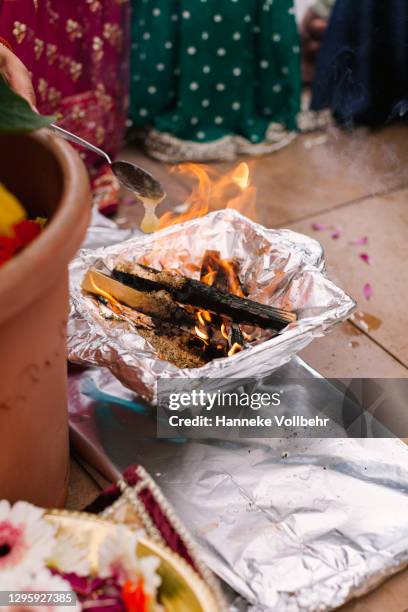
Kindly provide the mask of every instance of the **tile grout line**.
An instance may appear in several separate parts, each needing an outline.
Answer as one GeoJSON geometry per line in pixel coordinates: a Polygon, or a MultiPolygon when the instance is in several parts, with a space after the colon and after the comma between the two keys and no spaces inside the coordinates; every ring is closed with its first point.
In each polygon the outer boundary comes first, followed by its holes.
{"type": "Polygon", "coordinates": [[[308,220],[312,219],[319,215],[324,215],[339,209],[346,208],[353,205],[358,204],[364,201],[384,196],[393,194],[408,188],[408,183],[404,183],[387,190],[377,192],[373,194],[369,195],[362,196],[358,198],[337,204],[330,208],[324,209],[316,213],[308,214],[288,222],[276,224],[276,228],[288,227],[297,223],[308,220]]]}
{"type": "Polygon", "coordinates": [[[352,320],[348,319],[347,322],[351,324],[355,328],[370,340],[378,347],[381,349],[393,359],[398,363],[404,367],[404,369],[408,370],[408,365],[406,364],[399,358],[395,355],[388,349],[382,345],[379,341],[372,336],[365,330],[353,322],[352,320]]]}

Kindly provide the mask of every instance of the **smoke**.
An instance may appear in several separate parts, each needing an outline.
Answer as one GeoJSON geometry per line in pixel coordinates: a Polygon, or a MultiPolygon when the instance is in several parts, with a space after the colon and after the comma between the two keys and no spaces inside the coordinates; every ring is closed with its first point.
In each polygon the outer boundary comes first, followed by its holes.
{"type": "MultiPolygon", "coordinates": [[[[350,200],[380,194],[391,189],[408,185],[408,170],[406,157],[402,157],[406,137],[405,130],[401,130],[401,125],[394,125],[380,131],[375,131],[364,128],[357,128],[347,131],[332,127],[328,129],[327,140],[324,145],[310,148],[306,154],[311,157],[311,167],[319,167],[319,173],[322,178],[321,192],[326,192],[325,184],[336,176],[344,201],[344,189],[350,189],[350,200]]],[[[408,110],[408,103],[403,104],[404,113],[408,110]]]]}

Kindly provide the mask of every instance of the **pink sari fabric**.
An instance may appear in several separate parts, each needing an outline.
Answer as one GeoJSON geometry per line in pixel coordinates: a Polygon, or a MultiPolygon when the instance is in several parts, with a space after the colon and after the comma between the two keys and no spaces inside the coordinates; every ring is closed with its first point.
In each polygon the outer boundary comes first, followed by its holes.
{"type": "MultiPolygon", "coordinates": [[[[31,71],[37,96],[37,105],[40,113],[56,115],[61,126],[83,137],[115,156],[122,145],[128,109],[128,61],[130,0],[0,0],[0,36],[5,38],[11,45],[13,50],[31,71]]],[[[97,163],[96,157],[85,155],[89,167],[97,163]]]]}

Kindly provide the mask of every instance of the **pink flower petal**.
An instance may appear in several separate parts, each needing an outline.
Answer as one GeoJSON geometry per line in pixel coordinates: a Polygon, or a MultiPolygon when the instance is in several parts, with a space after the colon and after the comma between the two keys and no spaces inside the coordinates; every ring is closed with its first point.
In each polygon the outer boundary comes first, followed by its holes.
{"type": "Polygon", "coordinates": [[[360,259],[369,265],[371,264],[371,259],[369,255],[370,254],[364,253],[360,253],[359,255],[360,259]]]}
{"type": "Polygon", "coordinates": [[[0,556],[0,571],[2,570],[11,568],[19,563],[27,550],[27,548],[24,536],[25,535],[23,527],[14,525],[10,521],[6,520],[1,522],[0,523],[0,540],[2,547],[2,553],[0,556]]]}
{"type": "Polygon", "coordinates": [[[349,241],[349,245],[360,246],[362,246],[368,244],[368,238],[369,237],[365,236],[358,239],[351,241],[349,241]]]}
{"type": "Polygon", "coordinates": [[[312,229],[316,231],[324,231],[330,229],[331,227],[330,225],[318,223],[314,222],[313,224],[312,222],[312,229]]]}
{"type": "Polygon", "coordinates": [[[339,239],[341,235],[341,231],[338,229],[337,229],[332,233],[331,238],[335,240],[339,239]]]}
{"type": "Polygon", "coordinates": [[[363,294],[366,300],[370,300],[370,299],[373,295],[373,291],[372,287],[370,283],[366,283],[363,287],[363,294]]]}

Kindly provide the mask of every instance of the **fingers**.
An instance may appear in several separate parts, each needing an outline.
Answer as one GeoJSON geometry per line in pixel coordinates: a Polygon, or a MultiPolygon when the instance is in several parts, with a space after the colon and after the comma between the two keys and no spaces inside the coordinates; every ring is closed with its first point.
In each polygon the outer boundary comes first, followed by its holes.
{"type": "Polygon", "coordinates": [[[315,39],[321,40],[323,37],[327,28],[327,21],[321,18],[317,17],[311,20],[309,24],[309,28],[310,36],[315,39]]]}
{"type": "Polygon", "coordinates": [[[303,39],[307,39],[322,40],[323,37],[327,28],[328,23],[327,20],[320,17],[311,9],[309,9],[306,14],[302,22],[301,27],[301,34],[303,39]]]}
{"type": "Polygon", "coordinates": [[[313,81],[315,68],[316,59],[320,50],[321,46],[328,24],[327,20],[323,19],[316,14],[313,9],[309,9],[306,13],[302,21],[300,28],[302,43],[302,72],[303,82],[310,83],[313,81]]]}
{"type": "Polygon", "coordinates": [[[303,37],[308,35],[310,23],[318,16],[316,14],[311,7],[306,12],[300,24],[300,32],[302,36],[303,37]]]}
{"type": "Polygon", "coordinates": [[[306,48],[308,54],[312,56],[316,56],[319,52],[321,47],[321,42],[316,40],[310,40],[307,45],[306,48]]]}
{"type": "Polygon", "coordinates": [[[5,47],[1,46],[0,53],[0,72],[8,82],[10,86],[16,93],[25,98],[32,108],[36,111],[35,104],[36,102],[34,90],[29,72],[25,66],[15,54],[5,47]]]}

